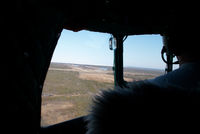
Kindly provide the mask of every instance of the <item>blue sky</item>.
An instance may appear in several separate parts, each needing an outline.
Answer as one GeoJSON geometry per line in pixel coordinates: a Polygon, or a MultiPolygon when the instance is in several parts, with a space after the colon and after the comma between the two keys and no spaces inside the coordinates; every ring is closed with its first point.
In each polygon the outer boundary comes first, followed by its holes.
{"type": "MultiPolygon", "coordinates": [[[[106,65],[113,66],[113,52],[109,48],[109,42],[110,34],[104,33],[86,31],[72,32],[74,31],[63,30],[63,31],[57,45],[52,58],[52,62],[73,63],[83,64],[102,65],[106,65]]],[[[160,35],[138,35],[134,36],[128,36],[124,43],[124,66],[128,66],[139,67],[149,68],[164,69],[165,65],[161,58],[160,53],[162,46],[162,39],[160,35]]]]}

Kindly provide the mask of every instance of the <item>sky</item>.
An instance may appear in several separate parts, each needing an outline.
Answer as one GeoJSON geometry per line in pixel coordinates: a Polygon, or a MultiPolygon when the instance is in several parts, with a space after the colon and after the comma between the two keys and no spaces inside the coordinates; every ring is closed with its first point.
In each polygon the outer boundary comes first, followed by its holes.
{"type": "MultiPolygon", "coordinates": [[[[75,32],[67,30],[63,30],[59,39],[55,50],[52,58],[52,62],[70,63],[83,64],[100,65],[113,66],[113,51],[109,49],[109,39],[111,35],[107,33],[103,33],[87,31],[83,30],[84,31],[75,32]]],[[[160,52],[163,45],[162,42],[162,37],[159,35],[135,35],[133,36],[129,36],[124,42],[124,66],[133,67],[153,68],[158,69],[165,69],[165,64],[161,58],[160,52]]]]}

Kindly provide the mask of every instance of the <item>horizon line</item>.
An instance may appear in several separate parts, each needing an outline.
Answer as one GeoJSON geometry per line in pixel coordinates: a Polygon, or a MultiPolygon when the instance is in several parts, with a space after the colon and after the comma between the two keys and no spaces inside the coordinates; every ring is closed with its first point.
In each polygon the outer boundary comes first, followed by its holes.
{"type": "MultiPolygon", "coordinates": [[[[72,64],[85,65],[99,66],[103,66],[112,67],[114,66],[112,65],[113,66],[109,65],[95,64],[90,64],[84,63],[86,64],[82,63],[76,63],[66,62],[68,63],[64,62],[61,62],[51,61],[51,63],[55,63],[68,64],[72,64]]],[[[159,68],[143,67],[133,66],[124,66],[124,68],[132,68],[145,69],[157,70],[164,71],[164,67],[163,69],[159,68]]]]}

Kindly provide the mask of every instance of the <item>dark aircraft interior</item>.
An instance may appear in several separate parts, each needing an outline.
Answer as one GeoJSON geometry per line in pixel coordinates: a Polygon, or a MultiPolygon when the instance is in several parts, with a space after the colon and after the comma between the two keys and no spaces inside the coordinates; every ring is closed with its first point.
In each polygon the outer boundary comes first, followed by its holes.
{"type": "MultiPolygon", "coordinates": [[[[1,111],[3,111],[2,118],[2,132],[8,133],[10,132],[32,134],[55,134],[66,134],[70,133],[77,134],[84,134],[86,131],[86,123],[82,117],[50,126],[42,129],[40,125],[41,115],[41,97],[43,86],[55,47],[63,29],[67,29],[76,32],[82,30],[86,30],[96,32],[110,33],[116,38],[118,47],[115,51],[115,86],[123,86],[124,82],[123,77],[123,40],[126,36],[131,35],[157,34],[164,35],[171,30],[169,27],[173,27],[176,22],[177,24],[177,17],[185,15],[191,17],[191,14],[187,15],[187,10],[191,9],[188,4],[186,8],[179,3],[159,1],[161,2],[148,1],[114,0],[75,0],[69,1],[59,0],[53,1],[25,0],[13,0],[2,4],[3,10],[1,13],[1,20],[3,24],[1,26],[2,38],[1,42],[4,44],[2,60],[2,98],[3,106],[1,111]]],[[[168,56],[166,62],[168,67],[167,72],[172,71],[172,66],[171,55],[168,56]]]]}

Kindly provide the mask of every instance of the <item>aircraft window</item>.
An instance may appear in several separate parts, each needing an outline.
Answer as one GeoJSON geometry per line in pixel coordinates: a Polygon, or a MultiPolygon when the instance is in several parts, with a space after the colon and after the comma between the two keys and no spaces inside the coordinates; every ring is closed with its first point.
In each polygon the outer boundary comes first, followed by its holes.
{"type": "Polygon", "coordinates": [[[163,45],[162,38],[160,35],[138,35],[136,36],[128,36],[128,37],[124,42],[124,80],[127,81],[134,81],[147,79],[151,79],[157,76],[164,74],[165,64],[162,60],[161,58],[161,54],[160,53],[163,45]]]}
{"type": "MultiPolygon", "coordinates": [[[[96,94],[101,90],[98,89],[106,89],[114,87],[114,79],[112,67],[113,67],[114,51],[108,48],[116,49],[109,45],[110,34],[85,31],[75,32],[63,30],[54,53],[46,78],[44,85],[42,97],[42,108],[41,125],[46,126],[58,123],[75,118],[80,116],[87,115],[92,98],[96,94]]],[[[129,36],[124,42],[124,80],[128,82],[153,78],[162,74],[164,74],[165,64],[162,60],[160,52],[163,45],[161,36],[157,35],[140,35],[135,36],[129,36]]]]}
{"type": "Polygon", "coordinates": [[[46,126],[62,122],[74,118],[85,115],[88,113],[90,103],[93,95],[97,94],[99,91],[99,89],[105,89],[112,88],[114,84],[112,69],[113,59],[113,51],[109,51],[108,42],[110,34],[101,33],[84,31],[75,32],[64,30],[61,35],[54,53],[46,78],[44,85],[42,97],[42,106],[41,125],[46,126]]]}

